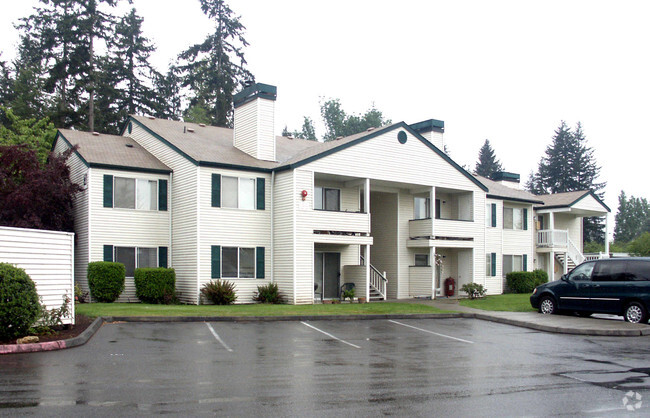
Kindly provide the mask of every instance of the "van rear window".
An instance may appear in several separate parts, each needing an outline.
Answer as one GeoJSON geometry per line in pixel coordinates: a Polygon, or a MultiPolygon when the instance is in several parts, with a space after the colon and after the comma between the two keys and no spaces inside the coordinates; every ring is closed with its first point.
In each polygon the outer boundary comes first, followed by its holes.
{"type": "Polygon", "coordinates": [[[623,281],[630,280],[625,273],[626,269],[626,261],[622,260],[618,261],[605,261],[597,262],[592,276],[592,281],[623,281]]]}
{"type": "Polygon", "coordinates": [[[628,280],[642,281],[646,281],[650,280],[650,261],[634,260],[630,260],[627,264],[627,272],[629,276],[628,280]]]}

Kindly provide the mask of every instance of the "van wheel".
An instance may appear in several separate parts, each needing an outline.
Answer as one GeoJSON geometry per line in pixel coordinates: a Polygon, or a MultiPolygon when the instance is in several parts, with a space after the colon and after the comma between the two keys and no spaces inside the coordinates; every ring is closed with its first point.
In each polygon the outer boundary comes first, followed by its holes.
{"type": "Polygon", "coordinates": [[[624,317],[626,321],[633,323],[643,323],[648,320],[648,316],[647,311],[641,303],[637,302],[631,302],[626,306],[624,313],[624,317]]]}
{"type": "Polygon", "coordinates": [[[541,299],[539,307],[539,312],[543,314],[555,314],[557,311],[557,306],[555,301],[552,297],[548,296],[545,296],[541,299]]]}

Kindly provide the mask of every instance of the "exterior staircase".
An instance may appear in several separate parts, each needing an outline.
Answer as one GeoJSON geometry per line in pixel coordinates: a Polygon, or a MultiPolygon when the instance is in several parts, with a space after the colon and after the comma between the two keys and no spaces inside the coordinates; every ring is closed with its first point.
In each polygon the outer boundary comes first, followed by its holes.
{"type": "MultiPolygon", "coordinates": [[[[567,265],[567,272],[571,272],[576,266],[576,264],[572,258],[568,256],[567,265]]],[[[565,263],[565,254],[563,253],[556,253],[555,256],[556,259],[563,267],[565,263]]]]}
{"type": "MultiPolygon", "coordinates": [[[[386,300],[386,292],[387,280],[385,271],[382,273],[371,264],[370,265],[370,301],[375,301],[386,300]]],[[[365,265],[365,258],[361,255],[361,265],[365,265]]]]}

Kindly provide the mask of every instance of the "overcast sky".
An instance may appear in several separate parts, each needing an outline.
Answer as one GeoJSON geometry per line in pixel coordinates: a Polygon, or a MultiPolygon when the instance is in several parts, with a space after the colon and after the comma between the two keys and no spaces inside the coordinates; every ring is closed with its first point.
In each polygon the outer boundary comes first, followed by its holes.
{"type": "MultiPolygon", "coordinates": [[[[521,174],[522,184],[538,163],[561,120],[573,127],[579,120],[602,168],[600,180],[607,182],[605,201],[613,212],[610,216],[610,234],[621,189],[629,195],[650,197],[643,175],[649,162],[650,148],[646,121],[650,113],[649,1],[462,1],[382,0],[368,1],[332,0],[320,2],[292,0],[261,1],[229,0],[229,4],[247,28],[244,34],[250,45],[245,51],[248,67],[258,81],[278,86],[276,130],[279,134],[284,126],[299,130],[304,114],[317,121],[317,135],[324,134],[319,115],[319,97],[340,98],[347,113],[362,113],[373,104],[391,120],[412,123],[431,118],[445,120],[445,140],[454,161],[473,168],[483,141],[488,138],[506,170],[521,174]]],[[[161,71],[184,48],[203,39],[214,27],[201,12],[198,0],[134,0],[133,5],[144,19],[144,31],[158,49],[152,60],[161,71]]],[[[5,61],[12,57],[18,36],[11,23],[29,14],[36,0],[4,1],[0,22],[0,50],[5,61]]]]}

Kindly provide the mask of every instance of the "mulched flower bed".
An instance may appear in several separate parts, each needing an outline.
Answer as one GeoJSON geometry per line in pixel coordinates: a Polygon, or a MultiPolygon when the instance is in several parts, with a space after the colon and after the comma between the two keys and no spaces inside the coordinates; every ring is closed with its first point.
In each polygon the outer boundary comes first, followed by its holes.
{"type": "MultiPolygon", "coordinates": [[[[55,341],[69,339],[77,336],[87,329],[95,319],[82,315],[76,315],[75,320],[75,325],[61,326],[54,328],[55,333],[46,335],[39,335],[39,342],[55,341]]],[[[1,341],[0,339],[0,344],[15,344],[17,340],[1,341]]]]}

